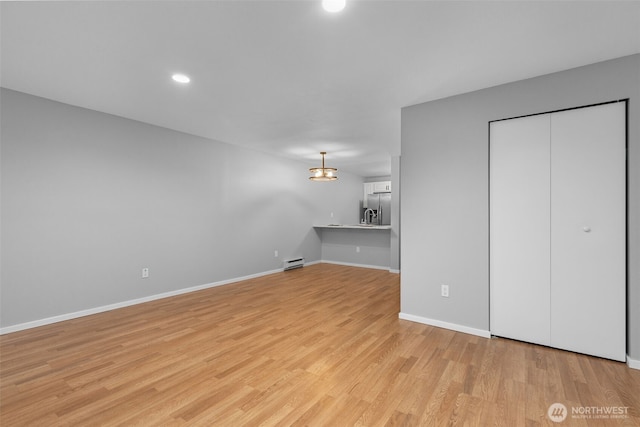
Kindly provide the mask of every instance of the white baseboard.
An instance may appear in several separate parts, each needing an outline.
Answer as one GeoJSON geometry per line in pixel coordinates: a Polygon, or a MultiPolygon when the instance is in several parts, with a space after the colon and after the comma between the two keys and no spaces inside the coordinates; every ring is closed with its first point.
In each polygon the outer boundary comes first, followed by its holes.
{"type": "Polygon", "coordinates": [[[633,369],[640,370],[640,360],[632,359],[628,354],[626,357],[627,361],[626,362],[628,367],[633,369]]]}
{"type": "Polygon", "coordinates": [[[324,263],[347,266],[364,268],[375,269],[386,270],[391,271],[388,266],[369,265],[365,264],[360,264],[344,262],[328,260],[323,260],[319,262],[324,263]]]}
{"type": "Polygon", "coordinates": [[[396,269],[389,269],[389,272],[392,273],[396,274],[400,274],[400,270],[396,269]]]}
{"type": "MultiPolygon", "coordinates": [[[[151,301],[174,296],[228,284],[276,273],[284,271],[281,269],[277,269],[268,271],[202,285],[177,290],[112,304],[60,315],[0,328],[0,335],[6,334],[19,331],[77,318],[126,307],[151,301]]],[[[311,265],[318,262],[311,262],[304,265],[311,265]]]]}
{"type": "MultiPolygon", "coordinates": [[[[0,327],[0,335],[6,334],[73,319],[117,309],[152,301],[206,289],[251,279],[275,273],[282,272],[282,268],[263,272],[201,285],[149,296],[79,311],[45,318],[5,327],[0,327]]],[[[359,267],[383,269],[388,269],[388,267],[360,265],[318,260],[318,261],[305,262],[305,267],[324,262],[359,267]]]]}
{"type": "MultiPolygon", "coordinates": [[[[491,333],[488,331],[472,328],[465,326],[442,321],[404,313],[400,312],[399,315],[399,319],[407,320],[415,322],[443,328],[474,335],[480,336],[486,338],[491,338],[491,333]]],[[[640,360],[634,359],[627,355],[626,358],[626,363],[629,368],[640,370],[640,360]]]]}
{"type": "Polygon", "coordinates": [[[399,315],[399,319],[407,320],[432,326],[453,330],[455,331],[487,338],[491,337],[490,331],[486,330],[482,330],[466,326],[442,321],[404,313],[400,312],[399,315]]]}

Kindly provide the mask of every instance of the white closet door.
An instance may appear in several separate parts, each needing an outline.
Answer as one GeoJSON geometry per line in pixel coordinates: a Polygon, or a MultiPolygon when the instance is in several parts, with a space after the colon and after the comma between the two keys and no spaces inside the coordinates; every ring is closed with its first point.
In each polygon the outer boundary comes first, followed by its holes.
{"type": "Polygon", "coordinates": [[[550,276],[549,250],[550,246],[550,201],[549,197],[550,167],[549,114],[490,123],[490,326],[492,334],[549,346],[550,338],[549,284],[550,276]]]}
{"type": "Polygon", "coordinates": [[[625,215],[625,103],[615,103],[551,114],[551,261],[551,346],[617,360],[625,361],[625,286],[626,282],[625,215]]]}

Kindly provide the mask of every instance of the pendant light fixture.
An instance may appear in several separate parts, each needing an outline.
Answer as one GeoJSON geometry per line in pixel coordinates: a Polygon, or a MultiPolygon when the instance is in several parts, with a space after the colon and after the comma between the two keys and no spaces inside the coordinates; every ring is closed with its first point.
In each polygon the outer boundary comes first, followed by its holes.
{"type": "Polygon", "coordinates": [[[339,179],[336,175],[337,169],[335,168],[325,167],[325,158],[326,152],[320,152],[322,159],[322,167],[318,168],[310,168],[309,170],[312,175],[308,178],[313,181],[331,181],[339,179]]]}

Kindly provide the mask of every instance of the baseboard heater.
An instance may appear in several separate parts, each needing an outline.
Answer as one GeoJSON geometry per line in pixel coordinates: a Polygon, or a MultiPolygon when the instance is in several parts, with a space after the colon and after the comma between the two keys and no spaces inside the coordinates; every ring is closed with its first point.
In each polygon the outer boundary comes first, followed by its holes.
{"type": "Polygon", "coordinates": [[[303,267],[304,265],[304,258],[295,258],[297,259],[285,260],[284,263],[284,271],[290,270],[303,267]]]}

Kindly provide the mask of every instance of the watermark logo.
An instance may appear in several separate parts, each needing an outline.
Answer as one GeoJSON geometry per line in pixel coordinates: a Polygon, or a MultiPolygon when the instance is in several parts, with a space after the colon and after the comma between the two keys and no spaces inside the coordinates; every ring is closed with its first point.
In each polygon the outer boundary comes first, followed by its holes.
{"type": "Polygon", "coordinates": [[[553,403],[548,409],[547,414],[550,420],[557,423],[563,422],[567,418],[568,412],[566,406],[561,403],[553,403]]]}
{"type": "Polygon", "coordinates": [[[547,413],[548,418],[555,423],[562,423],[568,416],[572,419],[624,419],[628,418],[628,407],[620,406],[579,406],[571,407],[570,412],[566,406],[561,403],[554,403],[549,406],[547,413]]]}

